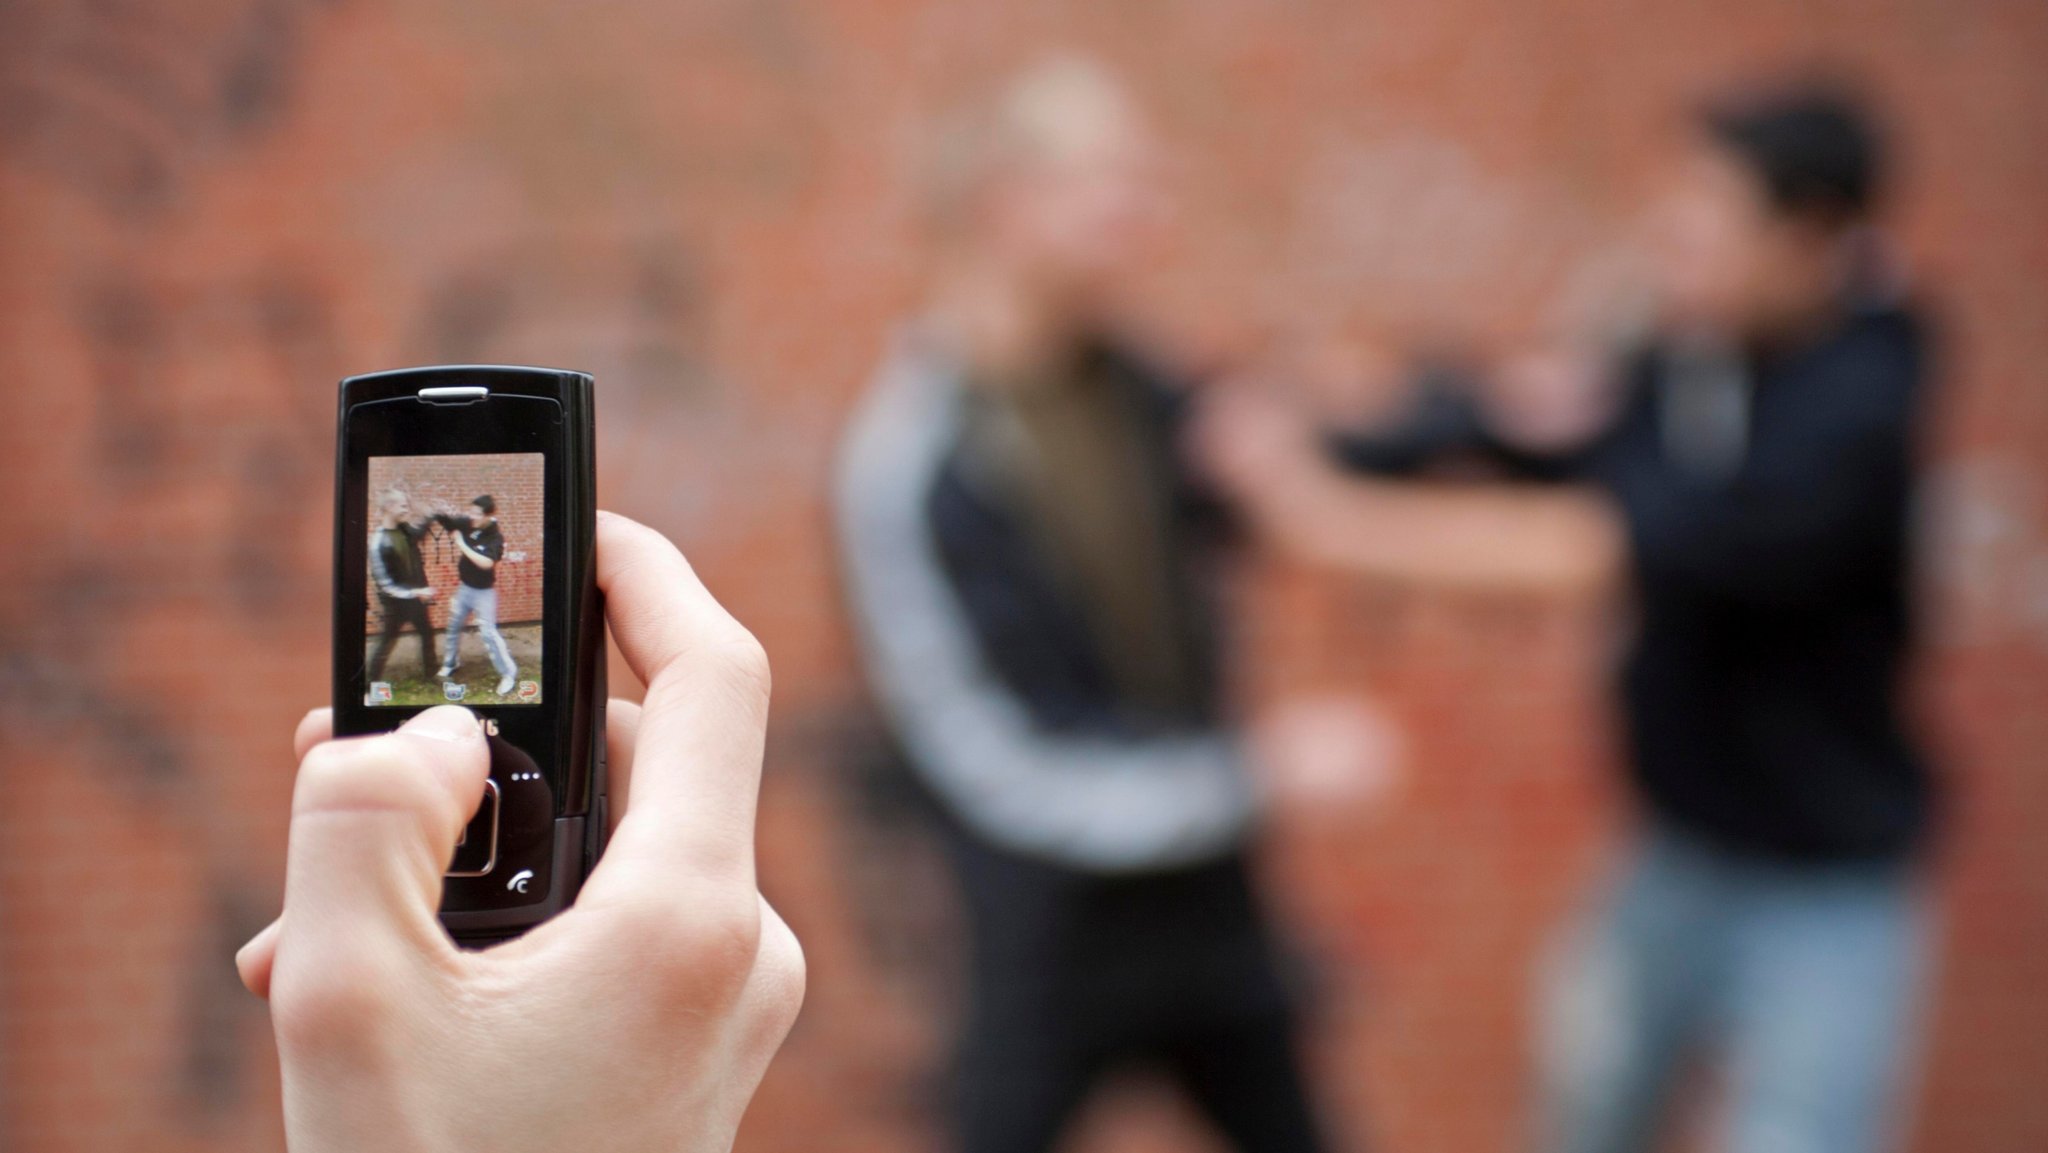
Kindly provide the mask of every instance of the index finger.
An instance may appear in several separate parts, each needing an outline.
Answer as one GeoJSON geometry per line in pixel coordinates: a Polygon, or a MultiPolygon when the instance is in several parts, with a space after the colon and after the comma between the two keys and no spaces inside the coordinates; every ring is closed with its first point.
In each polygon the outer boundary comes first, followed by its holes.
{"type": "Polygon", "coordinates": [[[769,698],[768,662],[757,640],[716,601],[675,547],[661,534],[623,517],[601,512],[598,527],[597,582],[605,594],[608,623],[625,659],[647,688],[634,745],[631,797],[602,862],[586,886],[585,902],[637,895],[627,888],[657,876],[664,891],[693,876],[753,884],[754,821],[769,698]]]}
{"type": "Polygon", "coordinates": [[[303,760],[311,748],[332,738],[333,732],[333,713],[330,707],[320,707],[309,711],[299,722],[294,735],[294,752],[297,759],[303,760]]]}

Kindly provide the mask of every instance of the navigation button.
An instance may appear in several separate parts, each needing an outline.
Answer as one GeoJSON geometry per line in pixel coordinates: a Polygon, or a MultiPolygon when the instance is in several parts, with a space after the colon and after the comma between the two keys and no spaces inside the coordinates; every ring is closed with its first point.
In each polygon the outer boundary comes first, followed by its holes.
{"type": "Polygon", "coordinates": [[[477,811],[463,831],[453,858],[446,872],[447,876],[462,877],[482,876],[490,873],[497,862],[501,804],[501,791],[496,781],[487,779],[485,793],[477,811]]]}

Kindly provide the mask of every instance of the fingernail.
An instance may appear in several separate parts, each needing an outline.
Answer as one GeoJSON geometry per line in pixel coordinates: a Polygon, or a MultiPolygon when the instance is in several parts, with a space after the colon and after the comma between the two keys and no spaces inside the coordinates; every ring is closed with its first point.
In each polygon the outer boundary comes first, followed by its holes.
{"type": "Polygon", "coordinates": [[[404,724],[399,731],[414,736],[454,743],[470,742],[477,739],[481,731],[478,719],[470,710],[459,706],[443,705],[429,709],[404,724]]]}

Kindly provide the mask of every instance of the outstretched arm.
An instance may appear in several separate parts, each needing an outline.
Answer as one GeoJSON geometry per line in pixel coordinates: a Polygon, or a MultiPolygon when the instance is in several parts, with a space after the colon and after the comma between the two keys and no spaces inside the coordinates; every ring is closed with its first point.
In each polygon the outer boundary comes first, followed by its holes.
{"type": "Polygon", "coordinates": [[[1289,552],[1313,561],[1380,578],[1481,591],[1580,592],[1607,584],[1618,577],[1625,551],[1621,522],[1604,499],[1587,490],[1477,483],[1404,482],[1346,475],[1330,462],[1309,420],[1266,397],[1238,390],[1212,398],[1197,437],[1196,452],[1207,469],[1268,535],[1289,552]]]}
{"type": "Polygon", "coordinates": [[[1283,490],[1264,498],[1271,506],[1258,515],[1280,541],[1297,554],[1335,567],[1387,579],[1482,591],[1577,592],[1605,585],[1617,577],[1625,551],[1619,522],[1607,500],[1590,490],[1492,484],[1421,484],[1342,476],[1326,466],[1292,493],[1283,490]]]}

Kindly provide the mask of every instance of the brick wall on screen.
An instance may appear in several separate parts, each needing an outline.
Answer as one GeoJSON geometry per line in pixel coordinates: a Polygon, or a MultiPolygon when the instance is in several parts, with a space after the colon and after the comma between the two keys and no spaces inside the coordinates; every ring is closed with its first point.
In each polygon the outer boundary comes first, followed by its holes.
{"type": "MultiPolygon", "coordinates": [[[[761,811],[761,883],[806,942],[810,1001],[739,1139],[740,1153],[887,1153],[936,1147],[931,1106],[959,996],[957,903],[913,803],[870,755],[825,505],[837,430],[918,289],[922,257],[907,145],[963,94],[1044,51],[1083,50],[1122,74],[1167,141],[1177,224],[1137,296],[1162,349],[1196,362],[1242,354],[1268,335],[1339,334],[1430,347],[1524,330],[1604,268],[1658,172],[1684,102],[1734,76],[1816,58],[1863,73],[1896,116],[1906,150],[1896,235],[1947,323],[1929,654],[1917,697],[1956,793],[1937,877],[1944,936],[1909,1147],[1916,1153],[2048,1150],[2048,604],[2048,213],[2048,5],[2002,0],[1640,0],[786,0],[204,0],[14,0],[0,14],[0,781],[0,1147],[12,1153],[274,1153],[281,1145],[275,1058],[263,1009],[237,986],[228,957],[279,908],[295,722],[328,695],[334,381],[406,364],[494,361],[583,368],[597,375],[601,501],[667,532],[773,657],[777,692],[761,811]]],[[[1258,557],[1235,604],[1247,707],[1307,692],[1375,702],[1406,745],[1400,784],[1378,804],[1344,792],[1279,803],[1257,853],[1260,881],[1312,974],[1310,1070],[1339,1151],[1494,1153],[1516,1147],[1530,1100],[1527,993],[1544,946],[1623,834],[1606,686],[1614,620],[1596,606],[1359,584],[1258,557]]],[[[1216,1150],[1181,1104],[1140,1078],[1096,1103],[1067,1153],[1216,1150]]]]}
{"type": "MultiPolygon", "coordinates": [[[[407,493],[415,520],[441,508],[461,517],[470,514],[470,502],[480,495],[492,496],[506,556],[495,567],[499,624],[510,625],[542,620],[545,460],[536,454],[476,454],[463,456],[371,458],[367,477],[372,526],[378,524],[377,506],[383,493],[395,487],[407,493]]],[[[459,551],[448,534],[436,525],[423,546],[429,584],[441,594],[428,608],[434,628],[445,628],[458,575],[459,551]]],[[[366,628],[371,636],[381,631],[382,623],[374,595],[368,599],[366,628]]]]}

